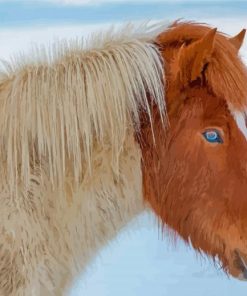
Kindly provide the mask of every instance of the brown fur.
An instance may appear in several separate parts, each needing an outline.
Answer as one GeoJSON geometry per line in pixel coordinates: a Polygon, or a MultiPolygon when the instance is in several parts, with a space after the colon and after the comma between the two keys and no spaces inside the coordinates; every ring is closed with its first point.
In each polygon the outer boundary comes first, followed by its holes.
{"type": "Polygon", "coordinates": [[[229,38],[204,25],[188,23],[175,23],[170,29],[159,36],[157,41],[166,64],[166,77],[167,83],[166,96],[168,115],[170,126],[169,130],[164,130],[157,111],[154,110],[154,126],[156,145],[152,143],[152,134],[144,119],[142,133],[141,144],[143,160],[143,179],[145,199],[152,207],[163,223],[170,226],[196,249],[201,250],[214,257],[218,256],[221,260],[224,268],[233,275],[240,277],[243,271],[242,266],[236,256],[236,252],[240,252],[243,258],[247,252],[247,210],[246,189],[247,167],[247,144],[246,140],[236,124],[229,108],[243,112],[247,104],[247,74],[246,69],[238,56],[238,47],[229,38]],[[216,128],[221,132],[224,139],[224,144],[213,144],[206,142],[202,135],[203,130],[210,128],[216,128]]]}

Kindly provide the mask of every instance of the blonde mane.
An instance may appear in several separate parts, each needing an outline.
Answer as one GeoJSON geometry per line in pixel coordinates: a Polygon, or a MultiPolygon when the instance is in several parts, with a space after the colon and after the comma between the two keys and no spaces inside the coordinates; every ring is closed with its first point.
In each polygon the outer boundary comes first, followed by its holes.
{"type": "Polygon", "coordinates": [[[145,110],[152,122],[150,107],[152,103],[149,96],[158,107],[162,117],[165,113],[163,61],[153,40],[164,28],[163,24],[153,25],[145,24],[140,26],[128,25],[119,30],[112,28],[106,33],[93,34],[88,40],[63,41],[53,44],[49,49],[41,48],[33,50],[29,55],[24,56],[20,55],[10,63],[4,62],[0,77],[0,126],[1,132],[0,136],[2,173],[5,177],[7,185],[12,189],[20,182],[28,187],[29,181],[33,170],[42,164],[44,158],[48,169],[50,179],[53,185],[58,185],[63,183],[68,165],[72,171],[75,182],[79,182],[85,165],[90,167],[95,144],[105,145],[112,148],[112,161],[111,165],[114,171],[118,172],[118,157],[122,149],[126,135],[132,127],[138,132],[140,110],[145,110]]]}

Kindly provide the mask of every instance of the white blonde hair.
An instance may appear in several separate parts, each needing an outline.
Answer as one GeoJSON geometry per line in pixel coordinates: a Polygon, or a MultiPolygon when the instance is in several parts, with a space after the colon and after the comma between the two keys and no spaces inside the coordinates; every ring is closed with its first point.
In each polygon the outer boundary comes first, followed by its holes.
{"type": "Polygon", "coordinates": [[[62,41],[54,44],[48,49],[41,48],[33,50],[29,55],[19,56],[11,63],[4,62],[0,77],[0,121],[1,169],[10,188],[16,188],[18,181],[28,186],[32,170],[45,159],[49,172],[49,177],[52,183],[57,185],[63,183],[68,163],[76,181],[80,180],[85,165],[90,167],[91,160],[95,143],[112,148],[112,167],[117,173],[118,167],[118,157],[121,151],[126,134],[131,126],[138,132],[140,124],[140,111],[145,110],[152,123],[149,96],[158,107],[162,117],[165,113],[164,86],[164,65],[160,54],[154,42],[155,38],[160,31],[164,29],[163,25],[151,25],[147,24],[136,26],[130,24],[119,30],[111,29],[105,33],[94,34],[87,40],[62,41]]]}

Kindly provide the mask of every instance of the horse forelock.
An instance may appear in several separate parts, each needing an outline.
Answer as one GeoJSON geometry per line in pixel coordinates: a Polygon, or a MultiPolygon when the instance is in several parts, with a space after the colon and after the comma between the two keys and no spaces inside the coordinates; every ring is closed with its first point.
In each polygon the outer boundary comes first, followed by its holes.
{"type": "MultiPolygon", "coordinates": [[[[225,99],[228,105],[236,111],[241,112],[245,112],[247,105],[247,71],[245,66],[238,55],[237,50],[229,40],[230,37],[220,32],[217,32],[214,42],[213,52],[209,62],[206,64],[205,79],[206,87],[217,96],[225,99]]],[[[211,28],[204,24],[180,22],[175,22],[167,31],[159,35],[157,39],[161,49],[167,52],[170,49],[171,58],[174,59],[173,53],[184,44],[186,46],[204,37],[205,35],[211,28]]]]}

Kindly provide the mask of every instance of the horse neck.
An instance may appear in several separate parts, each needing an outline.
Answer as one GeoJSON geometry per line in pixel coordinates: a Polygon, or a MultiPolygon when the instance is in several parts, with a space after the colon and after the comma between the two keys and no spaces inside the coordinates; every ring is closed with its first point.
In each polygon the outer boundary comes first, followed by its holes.
{"type": "Polygon", "coordinates": [[[127,224],[144,210],[142,191],[141,152],[139,146],[135,141],[133,135],[129,135],[126,140],[122,151],[119,157],[119,174],[117,175],[112,169],[111,165],[112,153],[111,149],[100,148],[94,154],[92,173],[85,177],[82,184],[78,190],[73,194],[60,201],[59,209],[56,214],[59,222],[59,229],[69,229],[63,237],[71,252],[75,254],[72,257],[77,259],[79,266],[84,268],[89,260],[93,256],[127,224]]]}

